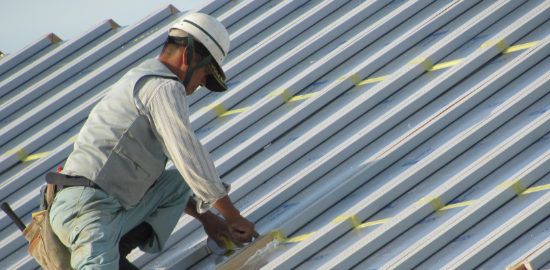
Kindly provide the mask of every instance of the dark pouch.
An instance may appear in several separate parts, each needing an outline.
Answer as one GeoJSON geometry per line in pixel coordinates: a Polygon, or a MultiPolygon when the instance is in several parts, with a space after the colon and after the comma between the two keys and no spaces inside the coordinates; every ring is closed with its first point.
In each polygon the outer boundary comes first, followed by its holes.
{"type": "Polygon", "coordinates": [[[46,270],[58,270],[71,269],[71,255],[68,249],[61,242],[50,226],[49,215],[49,208],[48,209],[38,212],[32,214],[32,220],[23,232],[24,237],[29,241],[30,247],[28,251],[31,256],[46,270]]]}

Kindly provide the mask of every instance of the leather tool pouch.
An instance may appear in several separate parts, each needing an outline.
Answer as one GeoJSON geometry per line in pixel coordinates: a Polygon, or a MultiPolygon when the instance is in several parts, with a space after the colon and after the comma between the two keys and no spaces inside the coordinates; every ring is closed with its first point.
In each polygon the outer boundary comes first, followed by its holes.
{"type": "Polygon", "coordinates": [[[32,214],[32,220],[23,232],[24,237],[29,241],[30,247],[28,251],[31,256],[35,258],[42,268],[46,270],[59,270],[72,269],[70,263],[71,255],[67,247],[63,245],[57,236],[52,230],[49,219],[49,209],[55,195],[55,185],[49,183],[44,190],[42,195],[43,197],[42,202],[46,204],[46,210],[38,212],[32,214]]]}

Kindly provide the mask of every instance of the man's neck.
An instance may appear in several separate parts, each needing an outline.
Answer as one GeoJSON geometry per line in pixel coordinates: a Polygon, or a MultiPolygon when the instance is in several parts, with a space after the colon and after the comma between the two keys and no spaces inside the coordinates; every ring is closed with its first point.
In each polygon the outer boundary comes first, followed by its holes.
{"type": "Polygon", "coordinates": [[[179,66],[182,63],[179,63],[175,57],[166,57],[162,55],[158,57],[158,60],[162,63],[175,75],[182,81],[183,81],[186,75],[186,72],[182,70],[179,66]]]}

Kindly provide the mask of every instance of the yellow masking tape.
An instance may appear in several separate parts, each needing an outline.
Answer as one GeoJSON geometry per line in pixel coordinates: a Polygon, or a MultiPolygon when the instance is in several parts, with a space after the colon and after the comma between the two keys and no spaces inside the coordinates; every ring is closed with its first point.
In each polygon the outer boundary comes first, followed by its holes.
{"type": "Polygon", "coordinates": [[[476,201],[474,200],[469,200],[471,201],[467,201],[459,203],[448,205],[441,208],[437,211],[441,211],[456,208],[460,207],[467,206],[474,203],[476,201]]]}
{"type": "Polygon", "coordinates": [[[362,224],[356,227],[358,228],[362,228],[371,226],[379,224],[382,224],[390,220],[392,218],[387,218],[389,219],[384,219],[376,221],[368,222],[362,224]]]}
{"type": "Polygon", "coordinates": [[[51,153],[51,151],[48,151],[46,152],[34,154],[27,156],[27,158],[23,161],[27,161],[39,159],[51,153]]]}
{"type": "Polygon", "coordinates": [[[445,206],[444,205],[444,204],[439,196],[435,196],[433,197],[429,197],[423,198],[416,202],[415,203],[415,204],[430,203],[431,203],[435,211],[436,210],[437,210],[445,206]]]}
{"type": "Polygon", "coordinates": [[[298,242],[302,241],[306,239],[315,233],[316,232],[311,232],[313,233],[308,234],[295,237],[287,239],[286,242],[287,243],[298,242]]]}
{"type": "Polygon", "coordinates": [[[540,41],[537,41],[533,42],[517,45],[509,47],[507,49],[502,52],[504,53],[508,53],[517,51],[527,49],[537,44],[540,41]]]}
{"type": "Polygon", "coordinates": [[[429,59],[430,58],[424,58],[422,59],[416,59],[412,60],[407,64],[422,64],[423,68],[427,71],[431,70],[434,67],[429,59]]]}
{"type": "Polygon", "coordinates": [[[543,185],[527,189],[520,194],[527,194],[540,191],[546,190],[550,189],[550,184],[546,184],[548,185],[543,185]]]}
{"type": "Polygon", "coordinates": [[[280,91],[276,91],[271,93],[267,95],[269,97],[274,96],[278,96],[280,95],[283,99],[286,102],[291,99],[292,96],[289,90],[287,88],[286,90],[280,91]]]}
{"type": "Polygon", "coordinates": [[[338,81],[342,81],[346,79],[351,78],[352,83],[355,85],[356,85],[360,84],[362,80],[361,79],[358,73],[353,73],[355,74],[343,76],[336,80],[338,81]]]}
{"type": "Polygon", "coordinates": [[[76,141],[78,137],[76,136],[71,138],[66,142],[75,142],[76,141]]]}
{"type": "Polygon", "coordinates": [[[358,85],[362,85],[372,83],[381,81],[389,77],[389,75],[385,75],[387,76],[382,76],[374,78],[371,78],[363,81],[358,84],[358,85]]]}
{"type": "Polygon", "coordinates": [[[361,83],[362,79],[360,77],[358,73],[353,74],[351,77],[350,76],[352,83],[355,85],[359,85],[357,84],[361,83]]]}
{"type": "Polygon", "coordinates": [[[438,64],[434,65],[430,70],[432,71],[435,70],[446,68],[453,66],[457,64],[465,58],[460,58],[462,59],[459,59],[451,61],[438,64]]]}
{"type": "Polygon", "coordinates": [[[319,93],[320,92],[316,92],[312,93],[303,95],[295,96],[289,99],[288,102],[292,102],[305,99],[309,98],[319,93]]]}
{"type": "Polygon", "coordinates": [[[283,231],[282,229],[278,229],[278,230],[270,232],[270,234],[272,234],[277,241],[281,244],[287,241],[287,239],[286,235],[283,231]]]}
{"type": "Polygon", "coordinates": [[[226,112],[227,111],[225,107],[222,103],[217,103],[219,104],[216,104],[204,107],[199,110],[207,111],[210,110],[214,111],[214,112],[216,116],[220,116],[226,112]]]}
{"type": "Polygon", "coordinates": [[[5,153],[9,155],[13,154],[17,154],[16,155],[20,161],[25,161],[25,160],[27,157],[28,156],[25,150],[23,149],[16,149],[8,151],[5,153]]]}
{"type": "Polygon", "coordinates": [[[338,217],[332,221],[330,222],[333,223],[342,221],[347,220],[350,226],[350,227],[354,228],[361,224],[360,223],[357,217],[357,215],[353,214],[355,215],[342,215],[338,217]]]}
{"type": "Polygon", "coordinates": [[[243,108],[229,111],[226,112],[221,115],[220,116],[220,117],[229,115],[234,114],[240,113],[245,111],[249,109],[251,107],[247,107],[243,108]]]}
{"type": "Polygon", "coordinates": [[[516,194],[518,194],[522,193],[525,189],[524,185],[522,184],[521,180],[517,180],[513,181],[505,182],[495,187],[496,188],[503,188],[511,186],[516,194]]]}
{"type": "Polygon", "coordinates": [[[479,50],[486,47],[492,46],[496,46],[500,52],[501,52],[505,51],[508,47],[508,46],[505,41],[506,40],[499,40],[497,41],[488,41],[482,44],[478,50],[479,50]]]}

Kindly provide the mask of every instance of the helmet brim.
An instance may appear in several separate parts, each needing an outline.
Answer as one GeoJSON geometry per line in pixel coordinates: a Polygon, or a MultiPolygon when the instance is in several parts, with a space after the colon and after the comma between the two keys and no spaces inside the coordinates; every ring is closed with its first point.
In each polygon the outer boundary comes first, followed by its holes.
{"type": "Polygon", "coordinates": [[[226,84],[226,76],[222,68],[221,68],[214,60],[207,64],[210,69],[211,73],[207,76],[206,83],[205,87],[211,91],[216,92],[223,92],[227,90],[228,90],[228,88],[226,84]]]}

